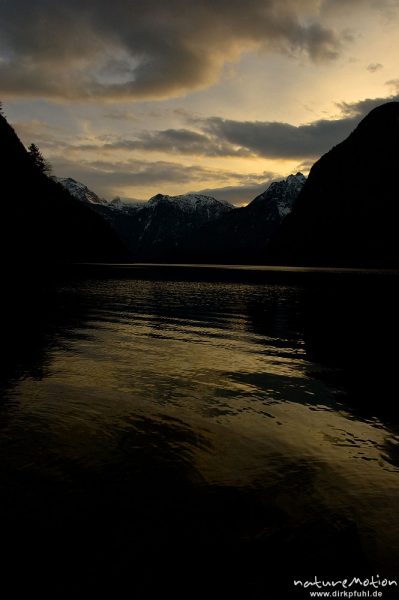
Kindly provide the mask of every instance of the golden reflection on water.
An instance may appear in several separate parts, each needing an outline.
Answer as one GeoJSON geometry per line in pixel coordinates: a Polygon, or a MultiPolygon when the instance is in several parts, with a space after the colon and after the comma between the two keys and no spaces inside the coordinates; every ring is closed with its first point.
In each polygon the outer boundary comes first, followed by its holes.
{"type": "MultiPolygon", "coordinates": [[[[331,388],[321,379],[310,375],[313,367],[307,359],[303,331],[290,325],[290,312],[298,313],[298,291],[291,288],[237,285],[116,281],[82,289],[88,306],[85,320],[60,336],[49,354],[45,377],[35,379],[28,376],[17,383],[9,393],[11,419],[14,427],[47,432],[62,456],[89,463],[106,463],[112,453],[120,450],[120,431],[140,429],[140,423],[170,424],[175,432],[190,432],[191,438],[180,442],[172,436],[167,441],[173,451],[188,463],[194,479],[202,485],[223,485],[252,489],[269,497],[272,493],[285,513],[305,522],[324,509],[355,520],[365,547],[371,539],[369,551],[387,561],[399,551],[399,522],[398,518],[399,482],[398,466],[390,460],[386,445],[399,443],[395,433],[376,417],[361,420],[334,400],[331,388]],[[253,325],[252,305],[266,296],[261,315],[270,325],[263,329],[253,325]]],[[[149,444],[157,444],[156,428],[146,432],[149,444]]]]}

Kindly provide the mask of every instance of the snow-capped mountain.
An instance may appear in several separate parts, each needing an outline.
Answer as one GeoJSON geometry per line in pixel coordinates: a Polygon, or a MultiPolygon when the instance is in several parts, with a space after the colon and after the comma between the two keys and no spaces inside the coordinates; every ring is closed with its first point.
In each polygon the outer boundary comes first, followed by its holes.
{"type": "Polygon", "coordinates": [[[284,180],[272,182],[265,192],[258,196],[248,205],[252,207],[258,207],[267,203],[269,208],[273,204],[276,208],[281,218],[285,217],[291,212],[293,205],[304,185],[306,181],[306,177],[301,173],[299,172],[295,175],[290,175],[284,180]]]}
{"type": "Polygon", "coordinates": [[[280,181],[271,183],[266,190],[245,207],[236,209],[205,225],[186,240],[183,254],[193,261],[231,263],[255,262],[260,261],[267,245],[276,233],[284,219],[290,213],[301,190],[306,180],[303,174],[298,173],[280,181]]]}
{"type": "Polygon", "coordinates": [[[66,178],[54,177],[55,181],[60,184],[69,191],[71,195],[82,202],[93,204],[107,204],[107,201],[99,196],[85,185],[69,177],[66,178]]]}
{"type": "Polygon", "coordinates": [[[162,205],[169,205],[185,212],[191,213],[195,212],[200,213],[207,214],[210,220],[232,210],[233,206],[227,202],[217,200],[213,197],[205,195],[193,193],[188,193],[188,194],[173,196],[158,194],[153,197],[147,202],[147,206],[152,207],[156,207],[162,205]]]}
{"type": "Polygon", "coordinates": [[[102,199],[84,185],[70,178],[57,179],[69,192],[86,204],[110,222],[129,249],[133,260],[160,262],[164,261],[177,262],[189,260],[209,262],[229,262],[256,261],[259,255],[291,210],[306,180],[303,174],[298,173],[280,181],[274,182],[260,195],[244,208],[236,208],[227,202],[218,200],[208,195],[194,193],[172,196],[159,193],[146,202],[126,202],[117,198],[111,202],[102,199]]]}
{"type": "Polygon", "coordinates": [[[156,208],[160,206],[170,206],[187,213],[200,213],[207,214],[209,219],[215,218],[232,209],[232,205],[224,201],[219,201],[210,196],[193,193],[173,196],[158,193],[147,202],[135,201],[124,201],[117,197],[110,202],[100,197],[84,184],[70,177],[64,178],[54,176],[54,180],[65,188],[77,199],[85,203],[102,205],[110,209],[123,212],[129,212],[144,208],[156,208]]]}
{"type": "Polygon", "coordinates": [[[118,198],[110,202],[101,198],[85,185],[70,178],[56,178],[57,182],[67,189],[75,198],[88,205],[96,212],[100,214],[111,224],[128,247],[134,260],[155,260],[159,261],[171,259],[172,254],[177,260],[181,241],[206,223],[213,221],[234,210],[233,206],[224,201],[219,201],[212,197],[195,193],[172,196],[158,193],[147,202],[140,202],[124,201],[118,198]]]}
{"type": "Polygon", "coordinates": [[[131,200],[125,201],[117,197],[111,201],[106,204],[110,207],[109,208],[119,211],[127,213],[133,211],[141,209],[146,203],[142,201],[136,200],[131,200]]]}
{"type": "Polygon", "coordinates": [[[138,211],[132,212],[123,219],[120,212],[115,211],[110,216],[112,222],[127,244],[136,260],[149,260],[153,261],[182,260],[181,251],[182,240],[189,236],[205,224],[213,221],[234,210],[233,206],[225,202],[220,202],[214,198],[198,194],[188,194],[177,196],[158,194],[146,202],[138,211]]]}
{"type": "Polygon", "coordinates": [[[104,216],[106,216],[108,211],[113,211],[117,213],[131,214],[142,208],[146,203],[144,202],[131,200],[125,201],[118,197],[117,197],[110,201],[100,197],[93,191],[84,184],[69,177],[65,178],[55,177],[53,179],[67,189],[72,196],[82,202],[93,205],[93,208],[97,208],[101,207],[106,210],[104,216]]]}

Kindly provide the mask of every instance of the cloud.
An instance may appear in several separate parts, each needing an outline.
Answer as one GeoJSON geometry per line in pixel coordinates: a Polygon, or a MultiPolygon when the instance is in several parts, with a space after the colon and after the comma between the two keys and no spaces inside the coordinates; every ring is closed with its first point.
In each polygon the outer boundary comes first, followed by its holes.
{"type": "Polygon", "coordinates": [[[372,63],[367,66],[367,70],[372,73],[374,73],[382,69],[383,69],[383,65],[380,63],[372,63]]]}
{"type": "Polygon", "coordinates": [[[282,122],[236,121],[215,117],[202,120],[203,130],[222,141],[242,148],[258,156],[273,159],[295,159],[302,160],[308,157],[317,157],[345,138],[353,129],[358,120],[353,117],[334,120],[320,120],[304,125],[296,126],[282,122]]]}
{"type": "Polygon", "coordinates": [[[103,118],[106,119],[118,121],[130,121],[130,122],[139,120],[138,116],[131,111],[125,110],[111,109],[103,112],[103,118]]]}
{"type": "MultiPolygon", "coordinates": [[[[355,102],[342,102],[336,104],[342,116],[335,119],[322,119],[297,126],[282,122],[256,121],[242,121],[213,117],[203,118],[184,113],[185,127],[179,129],[151,130],[136,131],[132,138],[122,137],[108,134],[86,137],[83,133],[72,138],[64,132],[56,135],[37,120],[13,123],[17,131],[27,145],[33,141],[39,145],[51,161],[60,156],[68,157],[76,161],[94,156],[118,157],[125,156],[130,160],[140,159],[152,153],[168,156],[186,156],[212,158],[260,158],[298,161],[299,169],[307,170],[310,164],[332,147],[345,139],[355,128],[362,118],[374,108],[386,102],[399,101],[399,93],[385,98],[368,98],[355,102]]],[[[390,81],[391,86],[399,86],[398,82],[390,81]]]]}
{"type": "MultiPolygon", "coordinates": [[[[374,108],[388,101],[399,101],[399,94],[383,98],[364,99],[353,103],[342,102],[336,104],[343,117],[331,120],[323,119],[297,126],[282,122],[240,121],[216,117],[202,118],[186,115],[187,128],[154,131],[144,130],[136,133],[132,139],[117,137],[109,135],[101,136],[89,141],[77,138],[73,142],[57,139],[36,121],[15,123],[16,129],[26,143],[34,141],[51,154],[69,156],[76,160],[88,153],[97,155],[110,156],[115,152],[126,154],[130,160],[135,160],[135,153],[142,155],[155,152],[161,154],[168,155],[219,158],[250,158],[254,157],[270,159],[297,160],[304,170],[321,155],[343,140],[352,132],[363,117],[374,108]]],[[[146,162],[138,163],[161,165],[159,161],[154,163],[146,162]]]]}
{"type": "Polygon", "coordinates": [[[270,174],[266,173],[241,174],[234,171],[215,169],[194,165],[185,166],[177,162],[165,161],[149,161],[132,159],[124,162],[90,161],[56,158],[52,163],[54,173],[58,176],[69,176],[85,184],[101,196],[112,198],[117,194],[125,196],[125,189],[149,187],[157,187],[160,192],[164,191],[168,194],[170,186],[178,186],[182,193],[190,191],[195,187],[200,190],[205,187],[206,183],[214,184],[218,182],[225,187],[232,183],[249,187],[262,183],[270,178],[270,174]]]}
{"type": "Polygon", "coordinates": [[[220,200],[226,200],[234,205],[241,206],[249,202],[268,188],[271,182],[282,178],[275,173],[267,171],[261,173],[241,174],[234,172],[197,166],[183,166],[179,163],[163,161],[151,162],[136,160],[118,163],[102,161],[86,161],[60,160],[54,162],[54,172],[59,176],[71,176],[75,179],[85,184],[99,195],[111,199],[117,195],[126,196],[125,190],[150,186],[160,192],[165,193],[170,193],[170,186],[179,186],[178,193],[196,192],[210,195],[220,200]],[[207,181],[212,182],[221,182],[219,187],[204,187],[207,181]]]}
{"type": "Polygon", "coordinates": [[[244,3],[240,0],[171,0],[167,3],[163,0],[87,0],[83,3],[79,0],[3,0],[1,4],[0,37],[0,78],[3,95],[68,99],[117,98],[158,98],[174,96],[192,90],[202,88],[216,81],[224,64],[239,59],[242,53],[252,49],[306,55],[316,62],[334,59],[341,50],[342,39],[334,30],[323,25],[318,19],[318,0],[248,0],[244,3]]]}
{"type": "Polygon", "coordinates": [[[42,145],[42,144],[48,147],[54,146],[59,143],[64,143],[58,141],[54,134],[49,131],[48,126],[38,119],[32,119],[28,120],[20,121],[13,123],[13,126],[17,132],[18,135],[23,142],[27,146],[33,141],[42,145]]]}
{"type": "Polygon", "coordinates": [[[338,103],[337,106],[343,114],[342,118],[332,120],[322,119],[307,124],[296,126],[287,123],[279,122],[239,121],[224,119],[217,117],[202,119],[192,119],[193,123],[202,128],[203,132],[218,140],[222,143],[231,144],[242,152],[246,150],[256,156],[272,159],[297,159],[303,162],[307,159],[315,159],[343,140],[352,132],[363,117],[374,108],[388,101],[399,101],[399,94],[385,98],[366,99],[352,103],[338,103]]]}
{"type": "MultiPolygon", "coordinates": [[[[239,121],[224,119],[217,117],[188,119],[201,132],[188,129],[170,129],[162,131],[145,131],[138,133],[135,139],[120,139],[98,146],[82,146],[80,149],[108,151],[118,150],[156,152],[209,157],[236,157],[240,158],[259,157],[274,159],[295,159],[302,160],[309,157],[317,157],[348,136],[358,121],[353,114],[343,119],[333,120],[320,120],[306,125],[296,126],[280,122],[239,121]]],[[[345,110],[349,110],[349,106],[345,104],[345,110]]]]}
{"type": "MultiPolygon", "coordinates": [[[[399,94],[395,94],[388,97],[382,98],[364,99],[357,102],[353,102],[349,103],[345,102],[337,103],[337,106],[343,113],[347,118],[354,118],[357,122],[375,108],[385,103],[390,102],[395,102],[399,101],[399,94]]],[[[391,81],[390,84],[392,84],[395,82],[391,81]]],[[[398,82],[398,88],[399,86],[399,80],[398,82]]]]}
{"type": "Polygon", "coordinates": [[[334,120],[318,120],[312,123],[296,126],[281,122],[235,121],[218,117],[200,118],[184,112],[187,128],[139,132],[134,139],[120,139],[107,135],[86,139],[82,137],[59,140],[41,122],[34,120],[14,123],[18,133],[26,143],[33,141],[38,143],[52,164],[56,175],[71,176],[85,183],[100,195],[111,198],[118,194],[125,197],[134,188],[141,190],[147,188],[167,193],[183,193],[195,189],[238,204],[246,203],[265,189],[270,181],[276,178],[276,174],[269,172],[247,174],[221,168],[182,164],[168,159],[152,161],[145,159],[145,154],[156,151],[167,155],[229,156],[245,157],[254,156],[275,159],[298,160],[297,170],[307,171],[319,156],[347,137],[363,117],[374,108],[388,101],[399,101],[399,94],[383,98],[368,98],[355,102],[344,102],[337,104],[342,116],[334,120]],[[114,161],[114,150],[118,159],[114,161]],[[136,157],[134,151],[141,152],[136,157]]]}
{"type": "Polygon", "coordinates": [[[399,95],[399,79],[393,79],[386,82],[386,85],[390,87],[394,90],[395,94],[399,95]]]}
{"type": "Polygon", "coordinates": [[[186,129],[169,129],[161,131],[144,131],[137,134],[136,139],[119,139],[110,143],[104,144],[101,149],[106,151],[113,150],[126,150],[152,152],[163,152],[184,155],[204,156],[213,157],[248,157],[254,154],[245,148],[237,147],[232,144],[223,142],[214,137],[208,136],[202,133],[186,129]]]}
{"type": "Polygon", "coordinates": [[[382,13],[386,16],[390,16],[396,12],[399,6],[398,0],[322,0],[321,5],[321,12],[330,13],[337,13],[342,12],[346,15],[351,12],[360,11],[367,9],[375,10],[382,13]]]}
{"type": "Polygon", "coordinates": [[[282,178],[277,176],[275,173],[266,173],[263,174],[261,182],[256,182],[234,186],[230,186],[214,188],[208,188],[199,190],[198,193],[212,196],[221,201],[226,201],[237,206],[242,206],[247,204],[257,196],[264,192],[269,186],[271,182],[282,178]]]}
{"type": "MultiPolygon", "coordinates": [[[[281,122],[237,121],[224,119],[219,117],[201,118],[187,117],[187,121],[194,129],[187,128],[156,131],[144,130],[136,133],[132,139],[110,135],[98,136],[90,141],[77,139],[71,143],[60,141],[43,131],[33,130],[24,123],[17,123],[15,127],[25,141],[33,140],[49,152],[74,157],[87,153],[109,157],[113,154],[131,156],[140,153],[140,156],[151,153],[168,155],[219,158],[259,158],[297,160],[303,162],[316,158],[349,135],[359,121],[362,114],[361,103],[338,105],[344,114],[344,118],[335,120],[320,120],[304,125],[296,126],[281,122]]],[[[366,100],[364,104],[376,105],[381,102],[366,100]]]]}

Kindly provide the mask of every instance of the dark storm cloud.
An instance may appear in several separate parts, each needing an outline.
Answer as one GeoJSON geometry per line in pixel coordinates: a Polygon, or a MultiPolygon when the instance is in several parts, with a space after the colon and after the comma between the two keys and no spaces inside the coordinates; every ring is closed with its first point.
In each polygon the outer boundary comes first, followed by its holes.
{"type": "Polygon", "coordinates": [[[163,0],[84,0],[2,0],[1,5],[0,34],[0,78],[2,94],[70,98],[123,98],[164,97],[205,86],[216,79],[224,63],[238,58],[243,51],[253,49],[266,49],[289,53],[306,53],[312,60],[321,61],[336,57],[340,50],[340,38],[335,31],[324,26],[316,19],[318,2],[313,0],[248,0],[244,3],[240,0],[171,0],[167,3],[163,0]]]}

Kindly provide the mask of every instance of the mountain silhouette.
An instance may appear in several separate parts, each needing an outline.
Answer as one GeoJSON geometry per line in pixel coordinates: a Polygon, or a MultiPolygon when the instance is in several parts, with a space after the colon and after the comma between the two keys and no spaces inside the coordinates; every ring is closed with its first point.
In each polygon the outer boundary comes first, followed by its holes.
{"type": "Polygon", "coordinates": [[[397,232],[399,213],[399,200],[398,181],[396,177],[399,160],[399,102],[392,102],[377,107],[368,114],[346,140],[336,146],[317,161],[313,167],[292,212],[286,219],[264,257],[264,261],[270,263],[324,266],[364,267],[399,267],[399,238],[397,232]]]}
{"type": "Polygon", "coordinates": [[[125,255],[123,245],[108,223],[82,203],[75,199],[65,189],[50,178],[37,167],[13,129],[7,122],[4,116],[0,115],[0,164],[2,205],[2,214],[0,243],[3,257],[8,262],[34,262],[38,264],[49,263],[91,261],[113,261],[122,259],[125,255]]]}

